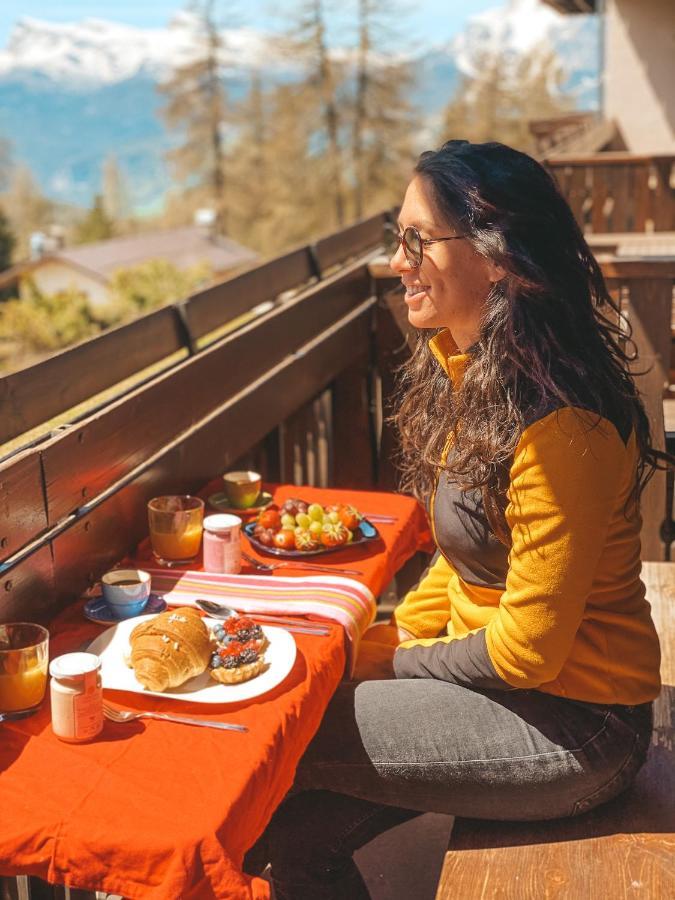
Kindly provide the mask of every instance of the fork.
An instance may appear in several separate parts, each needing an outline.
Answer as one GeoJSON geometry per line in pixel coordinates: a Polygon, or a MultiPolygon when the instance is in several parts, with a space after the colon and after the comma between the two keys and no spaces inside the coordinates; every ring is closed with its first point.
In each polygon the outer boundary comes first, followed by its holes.
{"type": "Polygon", "coordinates": [[[294,562],[289,562],[265,563],[251,556],[244,551],[241,556],[257,569],[261,571],[273,571],[280,568],[303,568],[322,572],[328,574],[340,574],[361,576],[363,573],[359,570],[329,566],[323,566],[302,561],[294,562]]]}
{"type": "Polygon", "coordinates": [[[125,723],[144,718],[156,719],[190,725],[215,728],[215,729],[242,732],[248,732],[247,726],[200,719],[153,712],[141,712],[117,709],[103,702],[103,711],[106,718],[117,723],[125,723]]]}

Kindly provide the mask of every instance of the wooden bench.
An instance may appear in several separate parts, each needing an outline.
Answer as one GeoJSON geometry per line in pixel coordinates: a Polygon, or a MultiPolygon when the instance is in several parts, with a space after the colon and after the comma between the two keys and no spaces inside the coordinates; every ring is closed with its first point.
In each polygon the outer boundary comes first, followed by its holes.
{"type": "Polygon", "coordinates": [[[655,724],[649,758],[630,790],[609,803],[577,818],[539,823],[488,822],[458,819],[453,828],[436,895],[436,900],[544,900],[621,900],[628,897],[661,900],[675,897],[675,764],[673,748],[675,733],[675,628],[672,621],[675,610],[675,563],[650,562],[643,565],[643,574],[662,648],[662,690],[655,707],[655,724]]]}

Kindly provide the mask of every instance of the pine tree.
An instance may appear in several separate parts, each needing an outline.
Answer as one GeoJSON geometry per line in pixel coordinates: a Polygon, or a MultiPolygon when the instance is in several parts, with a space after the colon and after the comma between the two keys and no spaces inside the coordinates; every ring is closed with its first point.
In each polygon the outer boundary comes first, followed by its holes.
{"type": "Polygon", "coordinates": [[[272,241],[274,203],[271,170],[273,165],[270,153],[270,109],[273,99],[264,92],[259,74],[254,71],[248,93],[235,110],[233,121],[237,136],[232,148],[229,164],[230,181],[229,198],[230,235],[244,244],[264,253],[269,251],[272,241]]]}
{"type": "Polygon", "coordinates": [[[387,61],[389,45],[395,36],[391,28],[391,5],[386,5],[380,0],[358,0],[358,47],[357,51],[352,126],[352,143],[354,214],[359,219],[369,210],[390,205],[400,193],[413,160],[412,136],[416,133],[417,121],[407,97],[412,87],[412,74],[408,66],[387,61]]]}
{"type": "Polygon", "coordinates": [[[316,123],[320,116],[320,105],[316,92],[305,83],[280,85],[266,93],[255,78],[250,92],[238,111],[238,137],[232,149],[230,165],[231,181],[231,233],[234,238],[266,255],[272,255],[292,246],[307,242],[329,228],[326,223],[334,220],[334,199],[327,191],[324,173],[311,146],[316,137],[316,123]]]}
{"type": "Polygon", "coordinates": [[[0,137],[0,192],[6,188],[9,181],[11,168],[11,147],[10,143],[7,139],[0,137]]]}
{"type": "Polygon", "coordinates": [[[562,72],[559,60],[550,48],[543,44],[526,56],[515,58],[508,52],[494,53],[483,51],[472,61],[474,74],[463,78],[454,97],[445,110],[441,136],[444,140],[458,138],[479,142],[497,140],[530,153],[537,150],[528,127],[528,121],[539,118],[552,118],[570,111],[573,101],[561,91],[562,72]]]}
{"type": "Polygon", "coordinates": [[[105,210],[102,195],[96,194],[93,205],[85,217],[77,226],[75,232],[75,239],[77,243],[87,243],[106,240],[114,236],[115,230],[115,223],[107,214],[105,210]]]}
{"type": "Polygon", "coordinates": [[[0,207],[0,272],[10,267],[12,260],[12,256],[16,241],[8,219],[0,207]]]}
{"type": "Polygon", "coordinates": [[[102,190],[103,208],[107,216],[116,223],[128,218],[130,213],[129,198],[126,182],[115,155],[111,153],[105,160],[102,167],[102,190]]]}
{"type": "Polygon", "coordinates": [[[29,168],[25,165],[18,165],[11,170],[8,189],[3,198],[3,205],[16,239],[15,255],[19,258],[28,257],[31,232],[48,228],[53,215],[53,204],[43,196],[29,168]]]}
{"type": "Polygon", "coordinates": [[[345,219],[345,194],[341,140],[342,121],[338,111],[338,88],[343,74],[329,54],[327,41],[325,0],[301,0],[297,9],[297,17],[293,27],[293,36],[289,39],[290,49],[294,57],[304,63],[307,73],[306,88],[315,94],[318,102],[322,134],[317,134],[317,143],[320,149],[317,159],[323,170],[324,189],[328,191],[332,197],[334,213],[334,224],[343,226],[345,219]]]}
{"type": "Polygon", "coordinates": [[[224,233],[227,225],[226,158],[223,130],[228,118],[228,107],[225,89],[221,78],[219,58],[224,45],[215,18],[215,0],[196,0],[191,6],[194,12],[196,55],[192,61],[176,69],[171,77],[158,88],[167,101],[161,112],[167,126],[180,132],[183,138],[182,144],[166,154],[178,178],[188,189],[201,188],[216,213],[215,226],[218,233],[224,233]]]}

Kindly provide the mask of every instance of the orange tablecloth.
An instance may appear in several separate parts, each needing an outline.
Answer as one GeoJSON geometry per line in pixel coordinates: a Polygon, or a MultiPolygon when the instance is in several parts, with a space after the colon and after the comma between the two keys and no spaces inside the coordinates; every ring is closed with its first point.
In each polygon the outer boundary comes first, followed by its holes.
{"type": "MultiPolygon", "coordinates": [[[[255,842],[291,785],[297,763],[316,730],[343,672],[345,658],[342,628],[331,625],[328,638],[295,634],[298,651],[295,667],[283,684],[260,698],[226,707],[184,703],[114,691],[113,698],[129,708],[175,710],[248,725],[248,734],[230,733],[154,721],[120,725],[106,722],[102,735],[90,744],[70,745],[57,740],[51,731],[48,701],[38,714],[26,720],[0,725],[0,874],[34,874],[50,881],[91,890],[99,889],[133,898],[204,900],[211,898],[267,898],[270,892],[265,881],[249,878],[240,871],[245,851],[255,842]]],[[[321,560],[363,569],[365,582],[377,594],[409,556],[429,541],[424,516],[409,498],[393,495],[348,492],[364,510],[397,516],[397,523],[379,526],[384,545],[368,556],[356,547],[321,560]]],[[[50,626],[52,656],[78,648],[102,630],[81,616],[81,600],[59,615],[50,626]]],[[[329,503],[346,498],[347,492],[279,487],[278,498],[296,495],[329,503]]]]}

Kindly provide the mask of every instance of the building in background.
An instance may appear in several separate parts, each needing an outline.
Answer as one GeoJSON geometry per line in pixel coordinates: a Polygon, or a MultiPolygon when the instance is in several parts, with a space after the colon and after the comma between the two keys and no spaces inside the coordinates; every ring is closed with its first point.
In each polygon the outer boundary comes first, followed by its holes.
{"type": "Polygon", "coordinates": [[[634,153],[671,154],[675,149],[675,0],[543,0],[560,12],[569,14],[597,12],[603,15],[603,45],[601,107],[602,123],[597,127],[604,129],[596,133],[594,147],[586,145],[560,147],[566,150],[588,151],[624,148],[634,153]]]}
{"type": "Polygon", "coordinates": [[[228,238],[211,235],[202,215],[196,225],[123,237],[56,250],[49,244],[35,240],[35,246],[45,248],[36,257],[22,262],[0,274],[0,290],[11,287],[29,274],[39,292],[47,294],[73,289],[86,293],[93,308],[108,301],[110,280],[116,270],[131,268],[151,260],[165,260],[182,270],[201,264],[207,264],[215,281],[219,281],[233,272],[253,264],[258,254],[228,238]]]}

